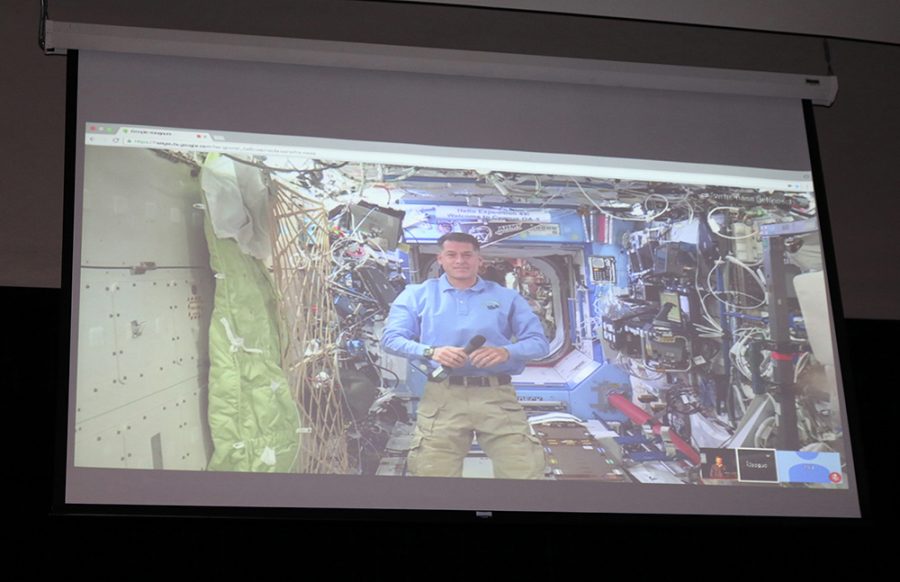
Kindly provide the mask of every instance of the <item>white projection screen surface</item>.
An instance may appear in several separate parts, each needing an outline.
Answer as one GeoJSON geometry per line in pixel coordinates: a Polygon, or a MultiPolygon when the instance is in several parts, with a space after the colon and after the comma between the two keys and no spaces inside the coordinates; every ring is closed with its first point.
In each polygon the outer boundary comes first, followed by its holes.
{"type": "Polygon", "coordinates": [[[78,62],[69,414],[65,500],[67,504],[510,511],[858,517],[859,507],[801,100],[795,99],[330,67],[79,51],[78,62]],[[476,352],[441,381],[425,347],[462,347],[478,333],[500,361],[477,364],[476,352]],[[450,314],[440,298],[451,296],[463,306],[450,314]],[[463,236],[442,249],[437,240],[450,232],[463,236]]]}

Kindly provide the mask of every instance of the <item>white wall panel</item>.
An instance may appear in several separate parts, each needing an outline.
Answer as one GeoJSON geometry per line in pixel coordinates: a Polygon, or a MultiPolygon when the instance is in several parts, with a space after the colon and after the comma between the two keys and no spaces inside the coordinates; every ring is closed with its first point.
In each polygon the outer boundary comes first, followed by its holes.
{"type": "Polygon", "coordinates": [[[205,377],[202,383],[195,378],[166,388],[143,398],[78,423],[76,427],[75,465],[86,467],[122,467],[148,469],[155,468],[201,470],[205,468],[209,452],[205,413],[205,377]],[[154,451],[154,438],[158,439],[158,447],[154,451]]]}
{"type": "Polygon", "coordinates": [[[82,266],[132,267],[144,262],[153,262],[160,267],[205,266],[205,246],[202,229],[202,212],[192,207],[200,201],[199,180],[191,175],[191,167],[164,159],[149,150],[125,148],[87,148],[85,152],[84,189],[84,232],[82,252],[82,266]]]}
{"type": "Polygon", "coordinates": [[[129,467],[126,450],[125,439],[120,428],[116,426],[112,426],[98,429],[99,423],[76,426],[75,441],[75,462],[76,466],[91,467],[124,468],[129,467]]]}
{"type": "Polygon", "coordinates": [[[104,467],[204,469],[208,458],[208,439],[205,415],[208,372],[208,327],[215,289],[203,232],[202,213],[192,206],[199,201],[199,183],[187,165],[174,163],[147,150],[91,148],[87,155],[85,172],[84,225],[85,239],[79,273],[79,340],[77,370],[75,463],[80,466],[104,467]],[[132,267],[153,262],[156,268],[136,270],[132,267]]]}
{"type": "Polygon", "coordinates": [[[117,378],[116,361],[113,353],[116,349],[115,326],[113,319],[116,315],[112,305],[112,296],[108,290],[109,282],[100,272],[88,271],[83,274],[80,286],[81,303],[79,316],[81,323],[79,330],[76,407],[76,420],[95,416],[118,404],[118,392],[114,390],[117,378]]]}

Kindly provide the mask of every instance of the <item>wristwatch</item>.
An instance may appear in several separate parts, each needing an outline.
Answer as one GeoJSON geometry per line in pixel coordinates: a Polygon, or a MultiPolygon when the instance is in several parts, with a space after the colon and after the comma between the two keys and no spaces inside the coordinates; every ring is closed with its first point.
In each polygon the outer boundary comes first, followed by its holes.
{"type": "Polygon", "coordinates": [[[430,359],[433,357],[434,353],[434,348],[430,346],[426,346],[426,347],[423,353],[423,356],[430,359]]]}

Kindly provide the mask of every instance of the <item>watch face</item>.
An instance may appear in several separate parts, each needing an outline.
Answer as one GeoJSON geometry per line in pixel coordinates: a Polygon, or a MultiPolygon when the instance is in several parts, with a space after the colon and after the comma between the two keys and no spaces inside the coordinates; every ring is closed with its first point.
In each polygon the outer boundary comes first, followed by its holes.
{"type": "Polygon", "coordinates": [[[424,356],[428,358],[432,357],[434,353],[434,348],[432,347],[426,347],[424,351],[424,356]]]}

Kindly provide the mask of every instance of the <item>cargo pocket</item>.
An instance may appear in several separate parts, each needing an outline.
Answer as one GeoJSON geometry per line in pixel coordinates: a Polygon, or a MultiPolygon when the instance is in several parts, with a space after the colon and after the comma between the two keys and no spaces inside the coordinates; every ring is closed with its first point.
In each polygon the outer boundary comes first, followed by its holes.
{"type": "Polygon", "coordinates": [[[528,434],[527,437],[531,442],[533,446],[533,455],[534,471],[531,478],[536,479],[541,479],[546,475],[547,463],[546,452],[542,443],[535,435],[528,434]]]}
{"type": "Polygon", "coordinates": [[[523,406],[515,400],[510,402],[504,402],[499,405],[506,417],[508,425],[512,430],[512,432],[523,432],[527,433],[529,429],[523,406]]]}
{"type": "Polygon", "coordinates": [[[432,399],[426,399],[421,401],[417,409],[416,414],[417,419],[416,424],[416,436],[431,435],[441,407],[440,402],[437,402],[432,399]]]}
{"type": "Polygon", "coordinates": [[[420,434],[416,434],[412,437],[407,456],[406,469],[406,474],[414,476],[417,474],[418,460],[422,442],[422,437],[420,434]]]}

